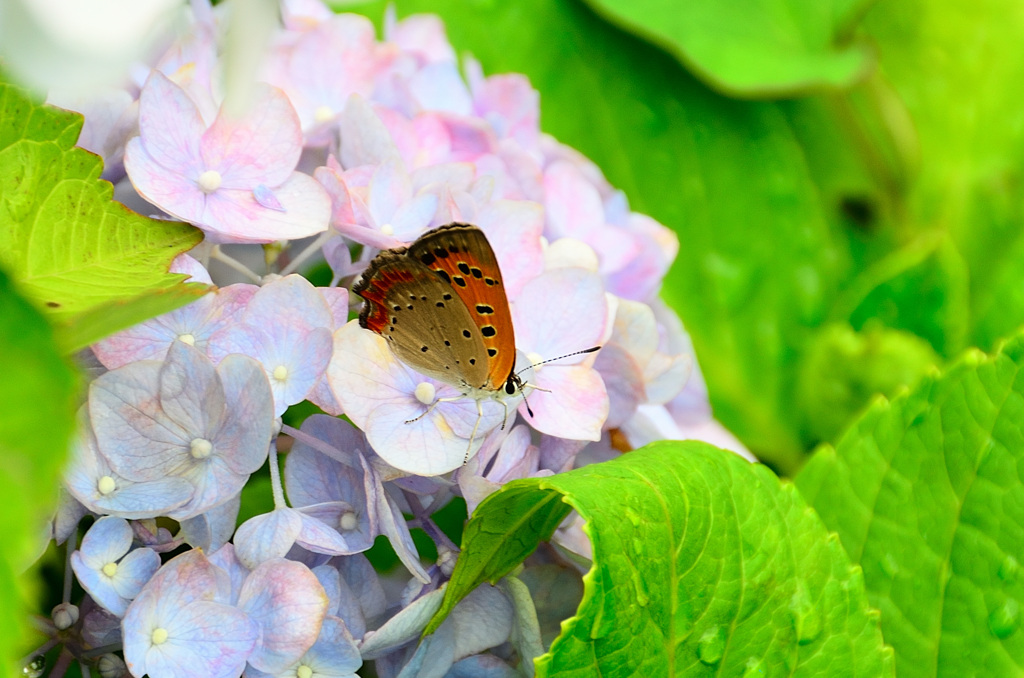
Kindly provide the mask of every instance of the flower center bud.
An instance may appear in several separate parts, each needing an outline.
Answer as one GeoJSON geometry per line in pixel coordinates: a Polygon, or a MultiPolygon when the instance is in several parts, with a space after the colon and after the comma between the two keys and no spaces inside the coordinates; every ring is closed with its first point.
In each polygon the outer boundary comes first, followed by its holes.
{"type": "Polygon", "coordinates": [[[348,531],[354,530],[358,525],[358,519],[356,515],[353,511],[347,511],[340,516],[339,525],[341,530],[348,531]]]}
{"type": "Polygon", "coordinates": [[[110,475],[100,477],[97,483],[97,489],[100,494],[105,496],[111,494],[116,488],[116,482],[110,475]]]}
{"type": "Polygon", "coordinates": [[[195,346],[195,336],[189,333],[184,333],[179,335],[178,335],[177,339],[190,346],[195,346]]]}
{"type": "Polygon", "coordinates": [[[435,398],[436,392],[434,385],[428,382],[421,382],[415,387],[414,394],[418,401],[425,405],[429,405],[433,403],[435,398]]]}
{"type": "Polygon", "coordinates": [[[289,373],[287,367],[283,365],[278,365],[280,366],[275,367],[272,373],[273,378],[278,381],[283,381],[287,378],[289,373]]]}
{"type": "Polygon", "coordinates": [[[214,170],[207,170],[201,174],[198,180],[199,187],[203,192],[208,194],[214,192],[221,186],[222,180],[220,173],[214,170]]]}
{"type": "Polygon", "coordinates": [[[380,231],[383,235],[390,236],[394,234],[394,227],[390,223],[386,223],[380,227],[380,231]]]}
{"type": "Polygon", "coordinates": [[[212,451],[212,443],[206,439],[200,438],[196,438],[191,441],[190,450],[192,457],[196,459],[205,459],[209,457],[212,451]]]}
{"type": "Polygon", "coordinates": [[[535,372],[540,370],[542,367],[543,357],[539,354],[535,352],[531,352],[526,355],[528,363],[532,367],[535,372]]]}
{"type": "Polygon", "coordinates": [[[169,635],[167,630],[161,627],[157,627],[159,628],[154,629],[151,636],[151,640],[154,645],[161,645],[167,641],[169,635]]]}
{"type": "Polygon", "coordinates": [[[313,676],[313,672],[312,668],[307,665],[303,664],[296,669],[296,678],[310,678],[313,676]]]}
{"type": "Polygon", "coordinates": [[[113,562],[109,562],[103,566],[101,570],[106,577],[112,578],[115,576],[118,569],[117,563],[113,562]]]}
{"type": "Polygon", "coordinates": [[[55,627],[59,630],[65,630],[77,623],[80,614],[78,606],[68,603],[62,603],[54,607],[51,613],[51,617],[55,627]]]}
{"type": "Polygon", "coordinates": [[[314,119],[316,123],[324,123],[330,121],[335,115],[334,111],[330,106],[323,105],[316,108],[314,112],[314,119]]]}

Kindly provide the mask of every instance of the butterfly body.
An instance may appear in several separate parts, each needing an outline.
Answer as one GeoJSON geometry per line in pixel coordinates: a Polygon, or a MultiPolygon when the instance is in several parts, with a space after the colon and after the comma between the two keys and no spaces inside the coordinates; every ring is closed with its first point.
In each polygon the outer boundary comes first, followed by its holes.
{"type": "Polygon", "coordinates": [[[419,372],[459,389],[463,395],[478,400],[501,399],[521,392],[523,384],[514,371],[516,357],[514,331],[501,273],[494,253],[482,231],[469,224],[452,223],[429,231],[407,247],[384,250],[375,257],[353,290],[367,301],[359,316],[360,326],[384,337],[395,354],[404,362],[419,372]]]}

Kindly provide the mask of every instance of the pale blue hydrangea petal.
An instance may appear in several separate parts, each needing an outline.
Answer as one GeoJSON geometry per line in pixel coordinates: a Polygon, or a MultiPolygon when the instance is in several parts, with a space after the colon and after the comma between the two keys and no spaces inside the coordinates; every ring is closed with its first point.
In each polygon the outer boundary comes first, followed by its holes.
{"type": "Polygon", "coordinates": [[[118,563],[116,573],[111,579],[111,583],[114,589],[121,598],[128,600],[134,599],[145,585],[160,567],[161,561],[157,552],[149,548],[139,548],[130,552],[118,563]]]}
{"type": "Polygon", "coordinates": [[[485,654],[465,658],[453,664],[443,678],[516,678],[522,674],[497,656],[485,654]]]}
{"type": "Polygon", "coordinates": [[[443,624],[434,633],[422,639],[413,655],[399,674],[397,678],[442,678],[454,663],[455,635],[453,626],[443,624]]]}
{"type": "Polygon", "coordinates": [[[111,562],[115,562],[128,553],[133,540],[133,530],[126,519],[113,517],[104,517],[95,522],[83,538],[80,547],[80,552],[85,563],[91,568],[98,569],[111,562]]]}
{"type": "Polygon", "coordinates": [[[231,414],[216,435],[217,444],[223,450],[229,450],[231,454],[224,454],[225,463],[237,474],[251,474],[260,468],[267,458],[273,425],[273,398],[266,375],[255,360],[236,355],[225,358],[217,367],[217,372],[222,381],[228,410],[231,414]]]}
{"type": "Polygon", "coordinates": [[[313,645],[319,635],[322,623],[327,613],[328,599],[314,574],[304,565],[283,559],[273,559],[260,564],[243,583],[238,600],[239,608],[247,613],[262,630],[260,641],[248,660],[258,670],[274,673],[282,671],[295,662],[313,645]]]}
{"type": "Polygon", "coordinates": [[[186,519],[180,522],[181,532],[179,536],[192,546],[212,553],[217,551],[228,542],[236,528],[241,499],[240,493],[226,502],[192,518],[186,519]]]}
{"type": "Polygon", "coordinates": [[[329,615],[324,621],[317,642],[303,655],[298,664],[312,669],[312,676],[328,678],[355,678],[356,672],[362,665],[362,659],[353,639],[342,620],[329,615]]]}
{"type": "Polygon", "coordinates": [[[157,517],[188,502],[196,490],[189,482],[181,478],[169,477],[144,483],[134,483],[114,473],[109,464],[97,451],[95,438],[83,405],[79,413],[79,434],[72,446],[72,458],[70,466],[65,472],[65,482],[71,494],[88,509],[100,514],[114,515],[129,519],[157,517]]]}
{"type": "Polygon", "coordinates": [[[303,527],[301,514],[289,508],[281,508],[266,514],[254,516],[238,527],[234,537],[234,552],[240,563],[251,570],[263,562],[271,559],[283,557],[291,548],[303,527]]]}
{"type": "MultiPolygon", "coordinates": [[[[386,597],[377,574],[367,558],[361,554],[336,558],[332,562],[337,565],[342,581],[346,583],[358,602],[360,613],[366,624],[374,624],[384,614],[387,604],[386,597]]],[[[354,624],[349,624],[350,630],[356,635],[354,624]]],[[[349,617],[341,613],[340,616],[348,621],[349,617]]],[[[365,634],[365,630],[357,635],[365,634]]]]}
{"type": "Polygon", "coordinates": [[[149,674],[153,678],[190,678],[194,676],[237,676],[259,635],[259,630],[244,613],[221,602],[222,590],[228,575],[217,567],[199,550],[191,550],[168,561],[150,580],[128,608],[123,624],[125,660],[133,675],[149,674]],[[153,634],[158,629],[163,629],[165,633],[153,634]]]}
{"type": "Polygon", "coordinates": [[[342,587],[340,574],[334,566],[327,564],[311,568],[311,570],[323,588],[328,599],[328,615],[336,615],[341,603],[342,587]]]}
{"type": "Polygon", "coordinates": [[[434,614],[439,609],[444,596],[444,586],[419,598],[401,610],[375,631],[368,632],[359,644],[360,651],[364,659],[375,659],[404,644],[418,637],[434,614]]]}
{"type": "Polygon", "coordinates": [[[227,591],[220,591],[220,599],[236,606],[242,584],[251,572],[240,563],[235,554],[234,544],[228,543],[209,556],[209,561],[227,574],[227,591]]]}
{"type": "MultiPolygon", "coordinates": [[[[184,606],[163,623],[168,636],[166,641],[159,645],[151,644],[145,655],[145,672],[151,678],[230,678],[239,675],[257,640],[259,630],[249,617],[239,609],[211,601],[196,601],[184,606]]],[[[129,664],[134,674],[135,669],[129,664]]]]}
{"type": "Polygon", "coordinates": [[[171,474],[186,462],[192,436],[185,429],[163,416],[156,396],[161,363],[145,361],[130,364],[102,375],[89,385],[89,412],[99,449],[117,474],[136,482],[153,481],[171,474]]]}
{"type": "Polygon", "coordinates": [[[165,419],[171,421],[194,438],[210,438],[224,424],[226,403],[222,384],[212,363],[198,350],[181,341],[172,344],[160,369],[159,378],[160,409],[165,419]]]}

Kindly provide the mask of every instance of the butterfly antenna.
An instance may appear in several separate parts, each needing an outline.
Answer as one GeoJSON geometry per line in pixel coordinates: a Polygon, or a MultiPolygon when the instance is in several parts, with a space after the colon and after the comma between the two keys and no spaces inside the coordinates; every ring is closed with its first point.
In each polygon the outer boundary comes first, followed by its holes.
{"type": "Polygon", "coordinates": [[[595,346],[587,349],[578,351],[560,356],[543,360],[539,362],[531,364],[516,372],[516,376],[527,370],[568,357],[595,352],[601,348],[601,346],[595,346]]]}

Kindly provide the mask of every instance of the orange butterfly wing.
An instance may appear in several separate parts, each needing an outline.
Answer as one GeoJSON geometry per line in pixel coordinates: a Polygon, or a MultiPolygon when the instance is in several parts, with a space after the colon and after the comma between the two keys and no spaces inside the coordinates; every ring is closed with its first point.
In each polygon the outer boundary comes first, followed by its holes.
{"type": "Polygon", "coordinates": [[[514,368],[516,357],[514,332],[501,274],[494,252],[482,231],[474,225],[453,223],[429,231],[408,247],[407,253],[449,283],[468,310],[482,337],[487,351],[488,361],[487,381],[481,388],[496,390],[504,387],[514,368]]]}

